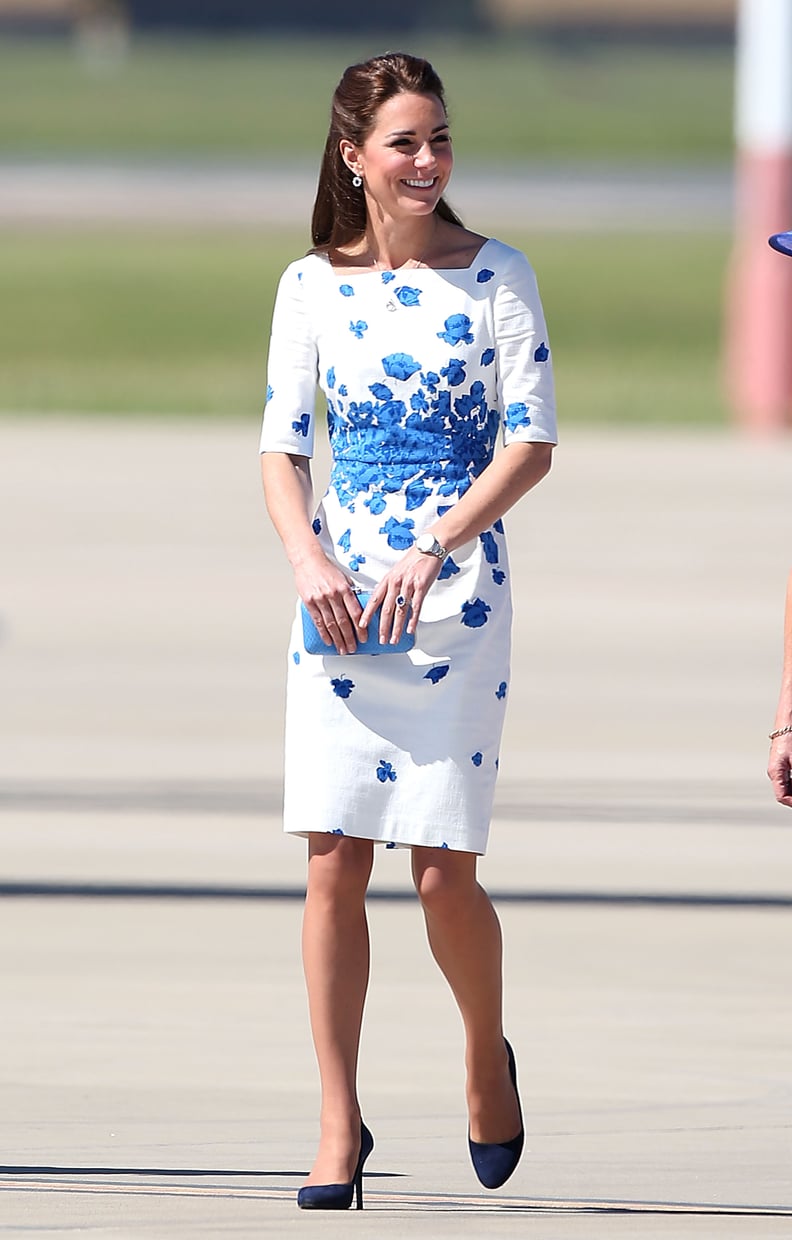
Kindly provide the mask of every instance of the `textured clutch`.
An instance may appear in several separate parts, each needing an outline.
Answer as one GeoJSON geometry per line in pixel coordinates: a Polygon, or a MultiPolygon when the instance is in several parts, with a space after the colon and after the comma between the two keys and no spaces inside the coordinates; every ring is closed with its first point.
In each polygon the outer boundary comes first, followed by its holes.
{"type": "MultiPolygon", "coordinates": [[[[415,635],[403,632],[398,644],[382,644],[379,639],[380,608],[378,606],[369,623],[367,640],[363,642],[359,641],[353,655],[382,655],[403,653],[412,649],[415,643],[415,635]]],[[[327,656],[338,655],[338,651],[334,645],[328,646],[321,638],[311,617],[303,603],[301,603],[301,614],[304,648],[309,653],[327,656]]],[[[364,609],[367,604],[370,594],[357,591],[358,600],[364,609]]],[[[410,608],[406,616],[409,618],[410,608]]]]}

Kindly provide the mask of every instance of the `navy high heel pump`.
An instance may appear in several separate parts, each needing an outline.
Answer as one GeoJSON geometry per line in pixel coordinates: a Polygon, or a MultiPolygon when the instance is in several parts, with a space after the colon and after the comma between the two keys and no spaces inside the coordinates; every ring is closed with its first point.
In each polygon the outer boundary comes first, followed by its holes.
{"type": "Polygon", "coordinates": [[[352,1181],[348,1183],[304,1186],[298,1191],[297,1200],[298,1207],[302,1209],[331,1210],[344,1210],[349,1209],[355,1196],[357,1210],[363,1209],[362,1177],[364,1164],[374,1148],[374,1139],[366,1125],[361,1120],[361,1142],[359,1155],[352,1181]]]}
{"type": "Polygon", "coordinates": [[[508,1056],[509,1073],[517,1100],[520,1122],[520,1130],[517,1136],[508,1142],[498,1143],[483,1143],[475,1142],[468,1136],[469,1151],[475,1172],[481,1184],[488,1189],[496,1189],[503,1185],[516,1169],[523,1151],[524,1139],[524,1128],[519,1094],[517,1084],[516,1065],[513,1050],[508,1041],[504,1039],[508,1056]]]}

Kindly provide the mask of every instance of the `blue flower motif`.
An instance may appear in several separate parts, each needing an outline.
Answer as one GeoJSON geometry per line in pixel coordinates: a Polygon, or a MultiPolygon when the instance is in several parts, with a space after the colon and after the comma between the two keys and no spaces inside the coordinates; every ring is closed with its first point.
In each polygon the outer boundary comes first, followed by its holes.
{"type": "Polygon", "coordinates": [[[347,529],[340,537],[337,541],[337,545],[345,552],[349,552],[350,548],[351,534],[351,530],[347,529]]]}
{"type": "Polygon", "coordinates": [[[491,611],[491,607],[485,603],[482,599],[477,598],[472,601],[466,601],[462,606],[462,623],[468,627],[475,628],[481,627],[487,623],[488,615],[491,611]]]}
{"type": "Polygon", "coordinates": [[[421,478],[417,478],[406,486],[405,490],[406,506],[407,511],[413,510],[421,506],[432,493],[430,489],[424,483],[421,478]]]}
{"type": "Polygon", "coordinates": [[[374,493],[370,498],[364,502],[369,509],[372,515],[379,515],[386,509],[386,502],[381,493],[374,493]]]}
{"type": "Polygon", "coordinates": [[[395,782],[397,778],[397,774],[391,763],[387,762],[382,758],[376,772],[377,777],[380,782],[385,783],[388,781],[395,782]]]}
{"type": "Polygon", "coordinates": [[[483,367],[489,366],[494,361],[495,355],[495,350],[492,348],[488,348],[482,352],[480,361],[483,367]]]}
{"type": "Polygon", "coordinates": [[[384,526],[378,532],[387,534],[388,545],[397,550],[407,550],[412,546],[415,540],[411,532],[414,527],[414,521],[410,518],[406,518],[402,521],[398,521],[393,517],[389,517],[384,526]]]}
{"type": "Polygon", "coordinates": [[[446,664],[432,667],[426,673],[423,678],[431,681],[432,684],[436,684],[447,675],[450,669],[450,665],[446,664]]]}
{"type": "Polygon", "coordinates": [[[402,380],[406,380],[421,369],[421,365],[411,355],[401,352],[396,352],[382,359],[382,363],[386,374],[390,377],[402,380]]]}
{"type": "Polygon", "coordinates": [[[487,282],[493,278],[495,273],[491,270],[486,268],[482,268],[477,273],[476,279],[478,283],[482,284],[487,282]]]}
{"type": "Polygon", "coordinates": [[[531,424],[531,419],[529,415],[527,406],[522,402],[513,402],[507,409],[505,414],[507,427],[510,431],[514,431],[521,426],[527,426],[531,424]]]}
{"type": "Polygon", "coordinates": [[[429,405],[424,392],[420,387],[417,392],[412,394],[410,401],[411,410],[415,413],[424,414],[429,412],[429,405]]]}
{"type": "Polygon", "coordinates": [[[392,842],[388,842],[385,846],[387,850],[395,849],[396,847],[396,842],[390,841],[392,842]]]}
{"type": "Polygon", "coordinates": [[[419,300],[422,290],[417,289],[406,286],[401,286],[395,290],[395,295],[397,299],[402,305],[407,307],[414,306],[419,306],[419,300]]]}
{"type": "Polygon", "coordinates": [[[269,383],[266,390],[266,399],[268,403],[271,400],[274,394],[274,390],[269,383]]]}
{"type": "Polygon", "coordinates": [[[318,517],[313,520],[312,525],[312,529],[315,534],[318,535],[321,533],[322,527],[321,521],[318,517]]]}
{"type": "Polygon", "coordinates": [[[446,331],[437,333],[438,337],[453,346],[463,342],[469,344],[473,342],[474,337],[470,329],[472,325],[470,318],[466,315],[459,313],[451,316],[445,320],[444,324],[446,331]]]}
{"type": "Polygon", "coordinates": [[[449,554],[444,560],[441,570],[438,576],[438,580],[445,580],[450,578],[460,572],[459,566],[454,561],[449,554]]]}
{"type": "Polygon", "coordinates": [[[451,358],[448,365],[441,370],[441,375],[447,378],[447,382],[449,387],[457,386],[465,381],[465,362],[459,359],[451,358]]]}
{"type": "Polygon", "coordinates": [[[292,429],[299,434],[306,437],[308,436],[310,421],[310,414],[303,414],[299,420],[299,421],[292,421],[292,429]]]}
{"type": "Polygon", "coordinates": [[[363,555],[354,555],[350,558],[349,567],[353,572],[357,572],[362,564],[366,563],[366,557],[363,555]]]}
{"type": "Polygon", "coordinates": [[[544,340],[537,348],[534,353],[534,360],[537,362],[546,362],[549,357],[549,350],[544,340]]]}
{"type": "Polygon", "coordinates": [[[486,531],[479,536],[482,544],[486,561],[490,564],[497,564],[499,559],[499,551],[497,543],[492,533],[486,531]]]}
{"type": "Polygon", "coordinates": [[[345,297],[350,297],[354,296],[354,290],[352,286],[346,283],[339,286],[339,292],[345,297]]]}
{"type": "Polygon", "coordinates": [[[444,515],[449,511],[450,511],[453,505],[438,505],[437,510],[438,518],[444,515]]]}
{"type": "Polygon", "coordinates": [[[393,399],[393,393],[390,388],[383,384],[379,383],[374,383],[376,384],[369,385],[369,389],[377,399],[387,401],[393,399]]]}
{"type": "Polygon", "coordinates": [[[298,281],[302,281],[303,276],[303,272],[299,271],[297,274],[298,281]]]}
{"type": "Polygon", "coordinates": [[[362,320],[355,321],[357,322],[350,321],[349,329],[357,339],[363,339],[364,332],[368,329],[368,324],[362,320]]]}
{"type": "Polygon", "coordinates": [[[505,699],[507,691],[507,682],[501,681],[498,688],[495,692],[495,696],[500,700],[505,699]]]}
{"type": "Polygon", "coordinates": [[[506,573],[499,569],[493,568],[492,573],[493,582],[500,587],[504,582],[506,577],[506,573]]]}
{"type": "Polygon", "coordinates": [[[344,699],[348,699],[352,691],[355,687],[354,682],[348,678],[332,678],[331,683],[334,694],[338,697],[344,699]]]}
{"type": "Polygon", "coordinates": [[[337,828],[329,831],[328,833],[337,836],[344,836],[344,832],[341,828],[337,828]]]}
{"type": "Polygon", "coordinates": [[[504,534],[504,527],[502,519],[497,519],[493,524],[493,529],[498,533],[502,535],[504,534]]]}
{"type": "Polygon", "coordinates": [[[292,656],[294,664],[299,666],[300,660],[300,651],[294,651],[292,656]]]}
{"type": "Polygon", "coordinates": [[[347,384],[343,383],[338,387],[338,392],[339,396],[347,397],[348,393],[347,384]]]}
{"type": "Polygon", "coordinates": [[[471,760],[475,766],[480,767],[482,763],[483,759],[483,754],[479,751],[471,755],[471,760]]]}
{"type": "Polygon", "coordinates": [[[444,841],[441,845],[442,850],[443,849],[448,849],[449,845],[444,841]]]}
{"type": "Polygon", "coordinates": [[[382,283],[387,285],[396,278],[393,271],[388,270],[381,273],[381,277],[382,283]]]}
{"type": "Polygon", "coordinates": [[[326,379],[327,387],[331,390],[335,387],[336,377],[335,368],[331,366],[326,373],[326,379]]]}

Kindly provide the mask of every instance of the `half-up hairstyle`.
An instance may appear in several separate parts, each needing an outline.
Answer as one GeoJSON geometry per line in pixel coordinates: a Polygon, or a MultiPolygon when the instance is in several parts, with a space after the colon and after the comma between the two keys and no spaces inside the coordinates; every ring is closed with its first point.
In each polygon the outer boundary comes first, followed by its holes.
{"type": "MultiPolygon", "coordinates": [[[[312,218],[311,233],[314,246],[318,248],[334,248],[353,240],[365,231],[367,220],[365,197],[362,188],[353,188],[350,171],[340,154],[339,143],[344,138],[358,147],[363,145],[375,124],[378,110],[390,98],[405,93],[436,96],[445,109],[444,90],[440,79],[428,60],[393,51],[347,68],[333,95],[330,126],[322,161],[312,218]]],[[[461,226],[461,220],[441,197],[435,209],[440,218],[461,226]]]]}

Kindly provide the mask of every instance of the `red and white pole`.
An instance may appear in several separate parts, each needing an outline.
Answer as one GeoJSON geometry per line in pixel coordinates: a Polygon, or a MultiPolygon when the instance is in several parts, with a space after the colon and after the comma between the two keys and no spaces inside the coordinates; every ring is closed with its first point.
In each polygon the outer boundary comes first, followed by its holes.
{"type": "Polygon", "coordinates": [[[792,261],[773,252],[767,244],[770,234],[792,229],[792,0],[739,0],[737,29],[736,100],[736,211],[735,234],[728,293],[726,337],[728,395],[739,424],[755,431],[775,431],[788,427],[792,421],[792,261]]]}

